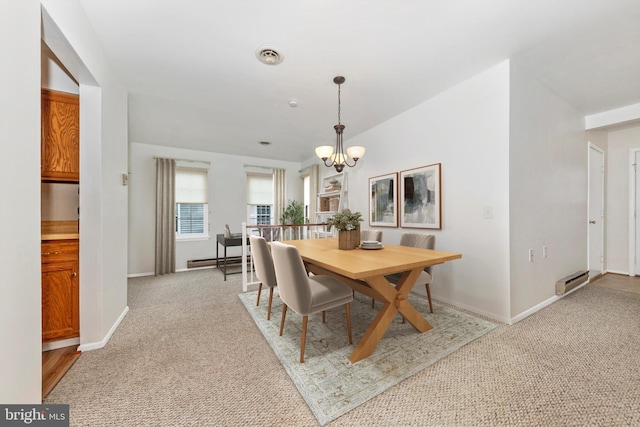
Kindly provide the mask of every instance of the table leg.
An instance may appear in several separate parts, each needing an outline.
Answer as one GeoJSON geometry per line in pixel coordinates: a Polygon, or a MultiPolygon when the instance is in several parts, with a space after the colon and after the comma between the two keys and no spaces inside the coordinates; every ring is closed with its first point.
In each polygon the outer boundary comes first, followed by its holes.
{"type": "Polygon", "coordinates": [[[350,362],[354,363],[367,357],[372,354],[381,339],[396,315],[397,311],[393,304],[387,302],[379,312],[365,333],[356,346],[349,358],[350,362]]]}
{"type": "Polygon", "coordinates": [[[398,303],[397,304],[399,311],[409,322],[413,327],[421,333],[433,328],[424,317],[407,301],[407,297],[414,285],[422,270],[423,269],[417,269],[410,272],[406,272],[395,287],[398,293],[397,298],[398,303]]]}
{"type": "Polygon", "coordinates": [[[226,281],[227,275],[227,264],[226,266],[227,258],[227,248],[225,244],[224,249],[224,262],[223,260],[224,268],[224,281],[226,281]]]}
{"type": "Polygon", "coordinates": [[[353,363],[371,355],[384,335],[395,316],[399,311],[420,332],[424,332],[433,328],[412,305],[407,301],[407,296],[413,285],[420,275],[421,269],[416,269],[404,275],[399,284],[395,287],[386,280],[383,276],[370,278],[366,281],[370,286],[384,296],[384,304],[348,359],[353,363]]]}
{"type": "Polygon", "coordinates": [[[354,363],[371,355],[399,311],[419,332],[424,332],[433,328],[427,321],[407,300],[407,296],[423,269],[419,268],[406,273],[396,286],[387,281],[383,275],[365,279],[366,285],[359,281],[350,279],[311,263],[305,263],[309,271],[330,276],[342,281],[357,291],[383,302],[383,306],[367,329],[365,333],[348,359],[354,363]]]}

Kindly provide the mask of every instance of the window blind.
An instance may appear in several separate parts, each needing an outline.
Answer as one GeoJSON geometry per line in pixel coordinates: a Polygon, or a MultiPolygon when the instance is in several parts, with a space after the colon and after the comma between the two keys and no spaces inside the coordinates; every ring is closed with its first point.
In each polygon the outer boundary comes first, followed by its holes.
{"type": "Polygon", "coordinates": [[[252,205],[273,205],[273,179],[272,175],[260,174],[247,174],[247,191],[246,189],[247,197],[247,204],[252,205]]]}
{"type": "Polygon", "coordinates": [[[175,184],[176,188],[176,203],[197,203],[204,204],[208,203],[207,187],[208,173],[208,169],[177,167],[175,184]]]}

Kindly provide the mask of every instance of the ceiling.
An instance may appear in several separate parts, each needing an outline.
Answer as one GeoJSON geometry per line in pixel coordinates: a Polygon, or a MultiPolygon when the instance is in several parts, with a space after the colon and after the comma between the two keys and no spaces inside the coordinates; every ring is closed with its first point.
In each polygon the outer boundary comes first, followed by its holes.
{"type": "Polygon", "coordinates": [[[341,116],[346,140],[509,58],[586,115],[640,103],[640,0],[207,0],[80,0],[115,70],[129,91],[129,141],[300,162],[312,156],[315,145],[335,145],[333,125],[337,123],[337,86],[333,82],[334,76],[343,75],[341,116]],[[255,50],[264,45],[274,47],[285,56],[280,65],[265,65],[257,60],[255,50]],[[290,108],[289,99],[296,99],[298,107],[290,108]]]}

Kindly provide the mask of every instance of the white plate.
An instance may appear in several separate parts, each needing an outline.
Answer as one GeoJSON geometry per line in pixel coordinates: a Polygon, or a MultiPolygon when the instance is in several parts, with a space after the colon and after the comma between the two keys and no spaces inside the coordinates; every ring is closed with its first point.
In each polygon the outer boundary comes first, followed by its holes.
{"type": "Polygon", "coordinates": [[[383,245],[381,244],[379,245],[361,245],[360,248],[362,249],[369,250],[373,250],[382,249],[383,247],[383,245]]]}

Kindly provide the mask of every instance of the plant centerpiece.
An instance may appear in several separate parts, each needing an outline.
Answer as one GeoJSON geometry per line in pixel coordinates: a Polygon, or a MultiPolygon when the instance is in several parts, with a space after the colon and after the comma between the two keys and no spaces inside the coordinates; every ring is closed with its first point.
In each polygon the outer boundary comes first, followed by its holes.
{"type": "Polygon", "coordinates": [[[333,226],[338,230],[338,245],[339,249],[355,249],[360,243],[360,224],[363,220],[362,214],[359,212],[352,212],[347,208],[335,214],[327,220],[328,228],[330,231],[333,226]]]}

